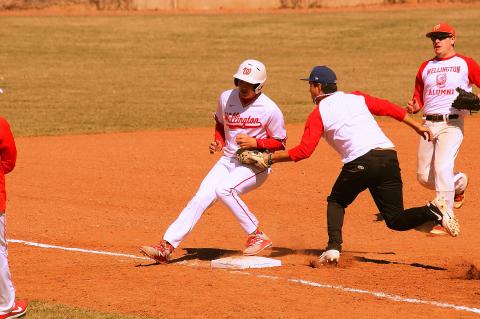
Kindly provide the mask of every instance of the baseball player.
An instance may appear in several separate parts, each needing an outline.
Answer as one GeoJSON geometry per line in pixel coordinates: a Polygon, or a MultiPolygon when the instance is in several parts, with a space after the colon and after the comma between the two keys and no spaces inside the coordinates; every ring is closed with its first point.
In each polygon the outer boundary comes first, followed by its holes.
{"type": "Polygon", "coordinates": [[[235,89],[225,91],[219,97],[217,109],[214,116],[216,121],[214,141],[209,146],[210,153],[223,151],[223,155],[213,167],[202,182],[196,194],[183,210],[178,217],[168,228],[160,244],[141,246],[140,252],[159,263],[168,263],[172,253],[193,228],[205,210],[217,200],[221,201],[234,215],[248,236],[244,255],[255,255],[264,249],[270,247],[272,243],[265,233],[259,229],[259,222],[240,196],[262,185],[268,179],[271,169],[260,169],[252,165],[242,165],[236,157],[236,151],[240,148],[255,148],[272,151],[285,149],[286,133],[283,115],[278,106],[266,95],[262,92],[267,76],[264,64],[256,60],[247,60],[242,62],[234,76],[235,89]]]}
{"type": "Polygon", "coordinates": [[[298,161],[308,158],[316,148],[321,136],[339,153],[344,165],[327,199],[327,219],[329,240],[325,251],[320,257],[320,262],[337,262],[340,257],[342,241],[342,230],[345,208],[353,202],[359,193],[368,188],[389,229],[400,231],[412,229],[430,220],[440,221],[453,237],[459,234],[459,226],[444,199],[439,197],[424,206],[404,210],[400,169],[393,143],[385,136],[372,115],[389,116],[403,122],[414,129],[417,133],[427,139],[431,139],[431,133],[427,127],[421,125],[410,119],[406,111],[389,101],[370,96],[361,92],[345,93],[337,90],[335,73],[327,66],[315,66],[311,72],[310,76],[304,80],[309,81],[311,97],[316,106],[308,118],[300,144],[287,151],[278,151],[272,154],[264,154],[264,160],[268,164],[287,161],[298,161]]]}
{"type": "Polygon", "coordinates": [[[5,176],[15,168],[17,152],[13,136],[8,123],[5,119],[0,117],[0,163],[1,167],[0,172],[0,319],[12,318],[16,318],[26,313],[27,309],[27,300],[15,300],[15,289],[12,281],[8,263],[8,259],[6,233],[5,224],[6,226],[6,199],[5,176]]]}
{"type": "MultiPolygon", "coordinates": [[[[413,98],[408,102],[407,109],[408,113],[416,113],[423,109],[423,114],[424,125],[430,128],[434,136],[432,141],[420,139],[418,154],[417,179],[425,187],[436,190],[436,195],[445,197],[450,208],[460,208],[464,202],[466,189],[468,184],[468,176],[462,172],[454,172],[454,163],[460,148],[464,134],[464,117],[467,112],[455,109],[450,106],[458,94],[455,89],[459,87],[469,92],[472,92],[472,83],[480,88],[480,67],[473,59],[455,53],[456,32],[453,27],[445,23],[440,23],[425,35],[432,40],[435,57],[422,63],[416,77],[413,98]]],[[[441,225],[437,225],[430,231],[435,234],[445,234],[445,231],[441,225]]]]}

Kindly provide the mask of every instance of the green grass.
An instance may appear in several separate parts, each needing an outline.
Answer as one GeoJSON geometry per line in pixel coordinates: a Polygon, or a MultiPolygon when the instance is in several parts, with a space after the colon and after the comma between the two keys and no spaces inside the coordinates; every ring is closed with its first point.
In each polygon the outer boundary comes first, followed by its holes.
{"type": "Polygon", "coordinates": [[[404,104],[411,95],[414,78],[420,63],[425,59],[432,57],[431,43],[424,35],[438,20],[450,21],[458,30],[457,52],[479,59],[480,39],[477,34],[480,9],[421,9],[412,11],[299,13],[285,12],[278,14],[218,14],[100,17],[0,17],[0,86],[6,90],[0,98],[1,114],[9,119],[16,135],[42,135],[118,131],[124,131],[211,126],[218,93],[233,86],[232,76],[240,62],[247,58],[256,58],[266,63],[269,79],[265,90],[283,109],[287,123],[303,122],[311,109],[306,84],[297,79],[308,74],[312,66],[326,63],[338,73],[340,89],[345,91],[358,89],[404,104]]]}
{"type": "Polygon", "coordinates": [[[23,318],[26,319],[152,319],[151,317],[135,316],[131,316],[115,314],[111,314],[77,308],[68,307],[63,305],[53,304],[36,301],[30,301],[27,313],[23,318]]]}

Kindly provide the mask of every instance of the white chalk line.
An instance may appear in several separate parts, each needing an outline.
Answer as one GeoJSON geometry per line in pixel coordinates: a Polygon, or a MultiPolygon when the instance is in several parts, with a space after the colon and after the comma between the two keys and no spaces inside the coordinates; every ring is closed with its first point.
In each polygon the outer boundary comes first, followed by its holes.
{"type": "MultiPolygon", "coordinates": [[[[414,298],[408,298],[397,295],[382,292],[366,290],[336,285],[323,284],[307,280],[290,278],[285,278],[260,274],[253,274],[245,271],[227,270],[229,272],[233,274],[248,275],[263,279],[278,280],[284,279],[291,282],[313,287],[338,290],[344,292],[368,295],[397,302],[411,303],[416,304],[422,304],[434,306],[442,308],[446,308],[473,313],[480,314],[480,308],[463,306],[443,302],[423,300],[414,298]]],[[[128,254],[110,252],[84,249],[45,244],[14,239],[8,239],[7,241],[11,243],[17,243],[41,248],[80,252],[84,253],[104,255],[130,258],[134,259],[149,260],[149,258],[128,254]]],[[[183,265],[190,265],[186,262],[182,262],[183,265]]]]}
{"type": "Polygon", "coordinates": [[[133,255],[127,254],[117,253],[102,251],[91,250],[78,248],[73,248],[53,245],[43,244],[39,243],[13,239],[7,239],[8,242],[13,243],[19,243],[31,246],[49,249],[58,249],[68,251],[73,251],[94,254],[107,255],[112,256],[125,257],[137,259],[150,260],[150,258],[133,255]]]}

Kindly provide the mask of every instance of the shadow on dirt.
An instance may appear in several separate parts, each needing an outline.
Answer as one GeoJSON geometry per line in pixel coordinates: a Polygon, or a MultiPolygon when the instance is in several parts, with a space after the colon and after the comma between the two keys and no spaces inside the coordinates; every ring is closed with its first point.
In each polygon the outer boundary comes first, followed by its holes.
{"type": "MultiPolygon", "coordinates": [[[[171,260],[170,263],[180,262],[188,260],[207,260],[207,261],[225,257],[243,255],[241,250],[231,250],[215,248],[183,248],[186,254],[179,258],[171,260]]],[[[325,251],[322,249],[292,249],[284,247],[274,247],[269,250],[265,250],[265,252],[271,251],[261,255],[274,258],[277,257],[281,257],[289,255],[319,256],[325,251]]],[[[375,252],[353,251],[343,251],[346,253],[350,253],[365,254],[370,253],[382,255],[394,255],[394,252],[375,252]]]]}
{"type": "Polygon", "coordinates": [[[359,262],[369,263],[382,264],[389,264],[404,265],[421,268],[433,270],[439,270],[444,271],[448,269],[446,268],[428,265],[417,263],[406,263],[391,261],[380,259],[375,259],[363,257],[355,256],[353,256],[353,259],[359,262]]]}
{"type": "Polygon", "coordinates": [[[238,250],[230,250],[215,248],[183,248],[185,255],[179,258],[170,261],[170,263],[174,263],[179,262],[190,260],[204,260],[208,261],[216,259],[230,256],[235,255],[242,255],[242,252],[238,250]]]}
{"type": "MultiPolygon", "coordinates": [[[[272,247],[272,251],[268,257],[280,257],[288,255],[294,255],[319,256],[326,250],[322,249],[293,249],[282,247],[272,247]]],[[[347,253],[368,254],[391,255],[395,255],[395,252],[376,252],[356,251],[352,251],[344,250],[343,253],[347,253]]]]}
{"type": "MultiPolygon", "coordinates": [[[[183,248],[185,255],[181,256],[181,257],[170,260],[169,264],[173,264],[191,260],[209,261],[230,256],[241,256],[243,251],[237,250],[231,250],[215,248],[183,248]]],[[[341,255],[345,254],[348,259],[353,260],[357,262],[379,264],[386,265],[384,264],[404,265],[426,269],[444,271],[449,269],[446,268],[417,263],[405,263],[380,259],[369,258],[360,256],[352,256],[352,254],[367,254],[390,255],[395,255],[395,252],[376,252],[354,251],[343,251],[341,255]]],[[[325,251],[322,249],[293,249],[282,247],[272,247],[270,254],[264,256],[275,258],[291,255],[319,256],[325,251]]],[[[155,265],[158,263],[152,262],[153,263],[137,265],[138,266],[146,267],[155,265]]],[[[471,276],[476,277],[477,273],[471,276]]]]}

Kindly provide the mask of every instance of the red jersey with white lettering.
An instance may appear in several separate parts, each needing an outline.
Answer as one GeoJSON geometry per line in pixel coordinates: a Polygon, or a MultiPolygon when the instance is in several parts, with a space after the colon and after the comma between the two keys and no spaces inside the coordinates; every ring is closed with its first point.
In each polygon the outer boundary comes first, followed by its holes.
{"type": "Polygon", "coordinates": [[[464,112],[451,107],[452,103],[459,93],[454,89],[459,87],[469,92],[472,92],[472,83],[480,88],[480,66],[471,58],[457,54],[445,59],[436,58],[423,62],[417,74],[415,84],[415,88],[413,96],[419,103],[425,114],[455,114],[464,112]]]}
{"type": "Polygon", "coordinates": [[[321,100],[308,118],[300,144],[288,151],[291,159],[297,161],[307,158],[313,153],[322,135],[326,140],[340,155],[343,163],[347,163],[365,154],[369,151],[376,148],[394,148],[393,144],[386,136],[378,125],[372,114],[382,116],[389,116],[401,121],[405,118],[406,110],[386,100],[370,96],[364,93],[356,91],[349,94],[339,91],[321,100]]]}
{"type": "Polygon", "coordinates": [[[15,144],[13,136],[8,123],[5,119],[0,117],[0,212],[4,212],[6,208],[6,198],[5,179],[5,175],[14,169],[16,162],[17,153],[15,144]]]}
{"type": "Polygon", "coordinates": [[[238,89],[224,91],[220,96],[215,117],[218,124],[216,130],[216,139],[221,141],[224,145],[223,151],[225,156],[234,157],[236,152],[239,148],[234,139],[238,134],[243,133],[256,138],[258,147],[262,149],[267,149],[271,151],[279,150],[285,148],[286,132],[283,114],[277,105],[269,97],[262,93],[250,104],[244,107],[239,96],[238,89]]]}

